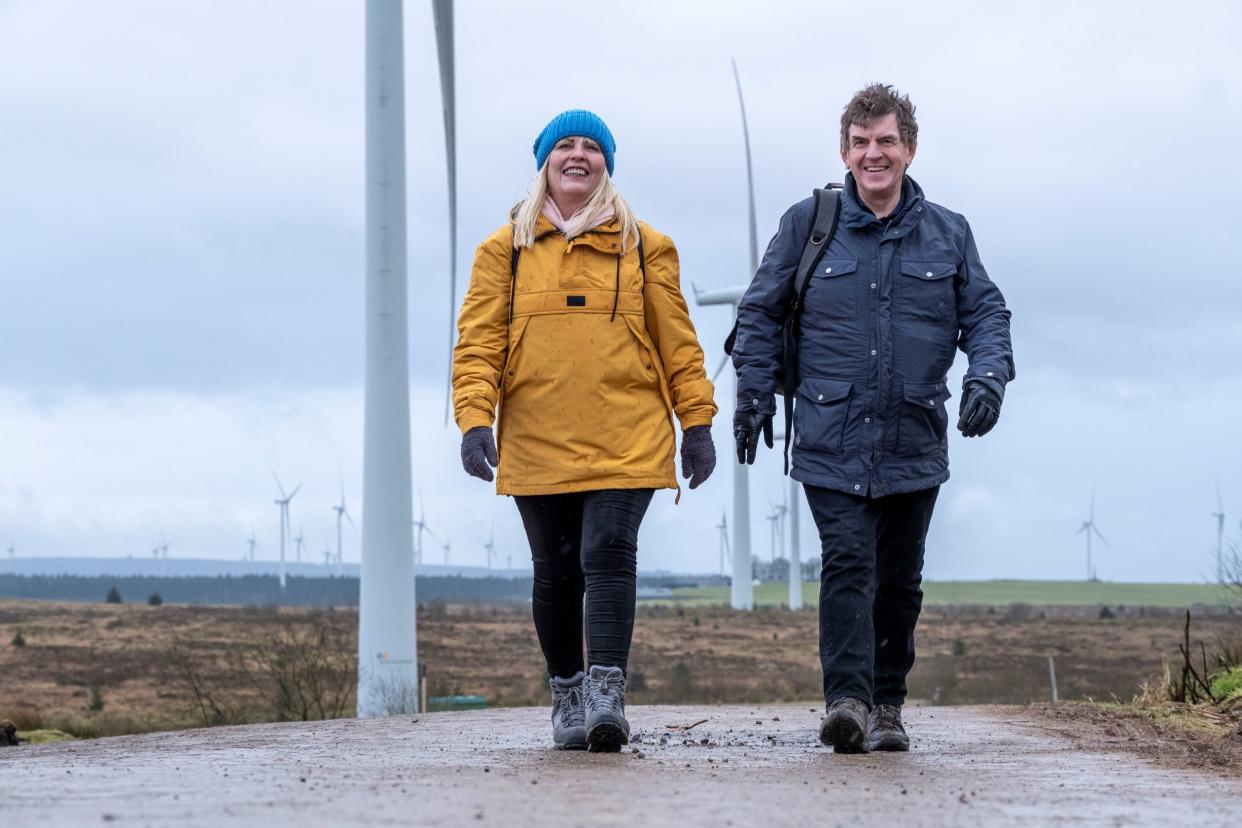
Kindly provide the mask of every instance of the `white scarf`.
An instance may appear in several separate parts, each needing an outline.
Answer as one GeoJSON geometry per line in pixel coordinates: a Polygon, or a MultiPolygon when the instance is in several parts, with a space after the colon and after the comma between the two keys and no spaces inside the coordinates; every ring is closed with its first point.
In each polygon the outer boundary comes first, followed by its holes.
{"type": "Polygon", "coordinates": [[[605,206],[594,214],[589,216],[584,213],[584,208],[581,208],[568,218],[563,217],[554,200],[549,196],[545,201],[541,213],[548,218],[567,238],[571,239],[610,221],[615,218],[616,212],[611,203],[605,206]]]}

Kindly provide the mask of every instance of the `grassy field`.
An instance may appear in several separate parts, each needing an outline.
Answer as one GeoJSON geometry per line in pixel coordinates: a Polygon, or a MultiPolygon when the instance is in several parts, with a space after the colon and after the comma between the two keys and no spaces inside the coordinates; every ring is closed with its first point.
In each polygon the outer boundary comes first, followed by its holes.
{"type": "MultiPolygon", "coordinates": [[[[1066,581],[999,580],[995,581],[945,581],[924,583],[925,605],[1006,605],[1013,604],[1083,606],[1139,606],[1171,608],[1220,605],[1230,598],[1229,590],[1218,585],[1183,583],[1133,583],[1066,581]]],[[[689,606],[728,604],[729,586],[714,587],[691,587],[675,589],[672,599],[654,599],[689,606]]],[[[766,583],[754,587],[755,606],[781,606],[787,603],[788,589],[785,584],[766,583]]],[[[814,606],[818,599],[818,583],[804,583],[803,600],[806,605],[814,606]]],[[[1242,597],[1236,590],[1232,595],[1235,601],[1242,597]]]]}

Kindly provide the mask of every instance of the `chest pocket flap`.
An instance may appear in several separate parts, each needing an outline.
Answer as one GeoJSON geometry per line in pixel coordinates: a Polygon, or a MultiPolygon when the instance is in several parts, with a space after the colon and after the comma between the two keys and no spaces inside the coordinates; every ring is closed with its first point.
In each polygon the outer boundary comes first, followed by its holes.
{"type": "Polygon", "coordinates": [[[935,281],[944,279],[954,275],[959,271],[956,263],[950,262],[902,261],[901,271],[903,275],[925,281],[935,281]]]}
{"type": "Polygon", "coordinates": [[[850,396],[852,389],[852,383],[848,381],[820,378],[807,377],[802,379],[798,391],[800,395],[812,403],[825,404],[839,401],[850,396]]]}
{"type": "Polygon", "coordinates": [[[820,278],[829,278],[847,275],[856,271],[858,264],[857,259],[829,259],[825,258],[820,261],[813,275],[820,278]]]}

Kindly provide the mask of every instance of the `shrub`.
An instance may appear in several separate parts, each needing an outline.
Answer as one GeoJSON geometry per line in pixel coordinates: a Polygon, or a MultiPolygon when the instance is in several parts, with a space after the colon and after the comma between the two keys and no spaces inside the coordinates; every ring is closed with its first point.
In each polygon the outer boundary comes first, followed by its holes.
{"type": "Polygon", "coordinates": [[[648,686],[645,671],[640,667],[634,666],[630,666],[627,672],[627,686],[629,691],[641,691],[646,690],[648,686]]]}
{"type": "Polygon", "coordinates": [[[88,709],[92,712],[99,712],[103,710],[106,705],[101,692],[97,685],[93,685],[89,686],[90,698],[88,709]]]}
{"type": "Polygon", "coordinates": [[[694,693],[694,683],[691,671],[684,661],[678,660],[672,667],[668,684],[668,690],[669,700],[675,702],[682,702],[690,700],[694,693]]]}
{"type": "Polygon", "coordinates": [[[1242,698],[1242,666],[1236,666],[1217,675],[1211,682],[1212,695],[1222,701],[1230,701],[1236,698],[1242,698]]]}
{"type": "Polygon", "coordinates": [[[1114,618],[1114,612],[1107,606],[1101,606],[1097,617],[1101,620],[1109,620],[1114,618]]]}
{"type": "Polygon", "coordinates": [[[12,646],[17,647],[22,647],[26,646],[26,640],[24,637],[20,628],[18,628],[11,642],[12,646]]]}
{"type": "Polygon", "coordinates": [[[111,604],[120,604],[124,602],[116,586],[113,586],[106,595],[105,602],[111,604]]]}
{"type": "Polygon", "coordinates": [[[952,647],[951,651],[953,656],[958,657],[965,655],[967,647],[964,641],[960,638],[955,638],[952,643],[952,647]]]}
{"type": "Polygon", "coordinates": [[[163,601],[162,597],[157,593],[152,593],[147,600],[148,605],[154,607],[162,605],[163,601]]]}

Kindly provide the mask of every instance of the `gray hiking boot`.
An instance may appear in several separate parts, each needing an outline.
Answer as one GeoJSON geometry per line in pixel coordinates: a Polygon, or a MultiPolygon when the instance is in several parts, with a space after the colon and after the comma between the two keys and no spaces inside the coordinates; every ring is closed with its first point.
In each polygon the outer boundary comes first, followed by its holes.
{"type": "Polygon", "coordinates": [[[867,735],[867,746],[870,751],[909,751],[910,743],[902,723],[900,706],[880,704],[871,711],[867,735]]]}
{"type": "Polygon", "coordinates": [[[585,750],[587,746],[583,692],[584,674],[580,671],[570,678],[550,677],[549,682],[552,693],[552,716],[553,740],[556,748],[566,750],[585,750]]]}
{"type": "Polygon", "coordinates": [[[585,679],[586,737],[589,751],[614,752],[629,742],[630,726],[624,715],[626,680],[624,673],[619,667],[608,667],[593,665],[585,679]]]}
{"type": "Polygon", "coordinates": [[[826,715],[821,724],[819,736],[822,743],[832,746],[835,753],[865,753],[869,749],[866,737],[869,714],[868,705],[861,700],[856,698],[840,698],[828,705],[826,715]]]}

